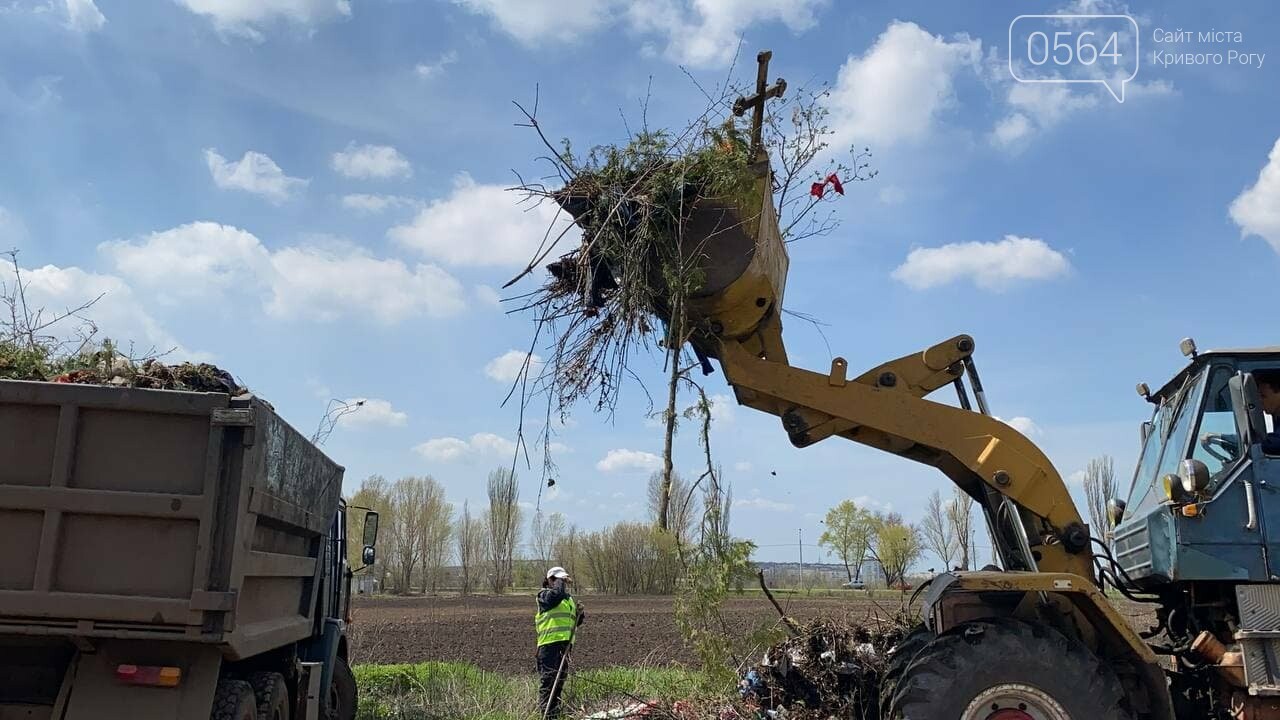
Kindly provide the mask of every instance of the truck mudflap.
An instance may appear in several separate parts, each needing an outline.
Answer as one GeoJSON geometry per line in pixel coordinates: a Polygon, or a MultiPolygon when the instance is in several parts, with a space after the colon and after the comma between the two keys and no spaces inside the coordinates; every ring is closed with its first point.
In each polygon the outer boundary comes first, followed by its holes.
{"type": "Polygon", "coordinates": [[[53,716],[68,720],[129,720],[146,719],[201,720],[209,717],[223,657],[216,647],[193,644],[125,642],[100,642],[92,652],[80,652],[70,666],[60,702],[65,702],[65,714],[59,715],[55,706],[53,716]],[[146,674],[156,674],[150,668],[177,668],[178,674],[174,684],[172,670],[164,673],[165,680],[158,683],[146,674]]]}

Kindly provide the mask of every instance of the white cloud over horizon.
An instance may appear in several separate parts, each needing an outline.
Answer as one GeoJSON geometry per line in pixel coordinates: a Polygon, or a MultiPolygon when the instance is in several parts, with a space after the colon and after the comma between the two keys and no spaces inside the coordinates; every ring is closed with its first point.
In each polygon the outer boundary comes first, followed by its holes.
{"type": "Polygon", "coordinates": [[[200,221],[129,240],[102,243],[98,250],[114,264],[117,271],[171,303],[184,299],[216,297],[231,290],[258,298],[267,314],[279,318],[300,318],[324,322],[346,317],[369,317],[382,324],[394,324],[416,316],[445,317],[461,313],[466,307],[464,286],[441,268],[429,264],[408,265],[398,259],[374,257],[358,246],[341,242],[292,246],[269,251],[254,234],[233,226],[200,221]]]}
{"type": "Polygon", "coordinates": [[[349,407],[359,405],[356,409],[339,416],[337,423],[339,427],[354,428],[387,427],[402,427],[406,425],[408,420],[408,414],[395,409],[390,401],[382,399],[357,397],[359,398],[349,398],[344,401],[349,407]]]}
{"type": "Polygon", "coordinates": [[[892,277],[913,289],[923,290],[966,279],[981,289],[999,291],[1019,281],[1048,280],[1064,276],[1070,272],[1071,266],[1066,256],[1039,239],[1006,235],[1002,240],[993,242],[959,242],[931,248],[917,248],[910,251],[904,263],[892,272],[892,277]]]}
{"type": "Polygon", "coordinates": [[[191,12],[208,18],[218,32],[241,37],[257,42],[265,41],[264,29],[275,23],[286,22],[305,28],[338,19],[349,17],[352,13],[350,0],[174,0],[191,12]]]}
{"type": "Polygon", "coordinates": [[[603,458],[597,462],[596,467],[600,472],[630,472],[653,471],[659,469],[662,465],[662,459],[653,453],[623,448],[609,450],[603,458]]]}
{"type": "Polygon", "coordinates": [[[495,433],[482,432],[472,435],[468,440],[450,436],[430,439],[414,447],[414,452],[429,460],[447,462],[456,460],[475,459],[488,456],[512,456],[516,451],[516,443],[495,433]]]}
{"type": "Polygon", "coordinates": [[[537,377],[541,371],[544,361],[538,354],[512,349],[488,362],[484,369],[485,375],[495,381],[510,384],[519,378],[527,362],[529,378],[537,377]]]}

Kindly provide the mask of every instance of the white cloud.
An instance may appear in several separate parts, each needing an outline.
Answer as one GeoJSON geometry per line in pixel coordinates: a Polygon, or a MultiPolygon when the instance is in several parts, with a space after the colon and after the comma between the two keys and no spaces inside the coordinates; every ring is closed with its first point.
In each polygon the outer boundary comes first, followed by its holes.
{"type": "Polygon", "coordinates": [[[165,303],[176,299],[206,297],[234,289],[245,290],[244,283],[257,284],[271,269],[270,253],[253,234],[235,227],[209,222],[196,222],[159,232],[154,232],[133,241],[120,240],[103,243],[97,249],[114,264],[117,271],[141,287],[156,291],[165,303]]]}
{"type": "Polygon", "coordinates": [[[616,10],[615,0],[454,0],[455,4],[491,19],[497,28],[527,45],[534,46],[544,41],[571,42],[606,25],[616,10]]]}
{"type": "Polygon", "coordinates": [[[67,26],[74,31],[80,33],[88,33],[100,30],[106,24],[106,19],[93,0],[64,0],[67,19],[67,26]]]}
{"type": "Polygon", "coordinates": [[[1082,469],[1072,472],[1066,479],[1066,483],[1069,485],[1083,486],[1085,478],[1087,477],[1087,472],[1082,469]]]}
{"type": "Polygon", "coordinates": [[[1229,216],[1241,229],[1242,236],[1256,235],[1269,243],[1276,252],[1280,254],[1280,139],[1278,139],[1270,151],[1267,162],[1260,172],[1254,184],[1242,191],[1240,195],[1233,200],[1229,207],[1229,216]]]}
{"type": "Polygon", "coordinates": [[[349,0],[175,0],[192,12],[209,18],[220,32],[241,36],[256,41],[263,40],[262,29],[271,23],[285,21],[304,27],[351,16],[351,4],[349,0]]]}
{"type": "Polygon", "coordinates": [[[954,103],[954,79],[965,68],[977,69],[981,56],[981,42],[961,34],[952,41],[933,35],[914,23],[895,21],[889,25],[867,52],[860,56],[850,56],[841,68],[828,102],[833,132],[832,145],[837,148],[868,144],[883,148],[899,142],[921,139],[929,134],[938,116],[954,103]]]}
{"type": "Polygon", "coordinates": [[[412,174],[412,166],[394,147],[368,144],[359,146],[352,142],[342,151],[334,153],[331,158],[331,164],[334,170],[348,178],[364,179],[409,178],[412,174]]]}
{"type": "Polygon", "coordinates": [[[268,155],[254,151],[247,151],[239,161],[231,162],[212,149],[205,149],[204,155],[215,185],[222,189],[236,189],[260,195],[275,204],[280,204],[289,199],[294,192],[307,186],[308,180],[288,176],[268,155]]]}
{"type": "Polygon", "coordinates": [[[996,242],[966,242],[949,244],[934,248],[918,248],[911,251],[903,264],[892,272],[893,277],[914,289],[925,289],[968,278],[979,288],[998,291],[1017,281],[1045,280],[1063,276],[1069,272],[1070,264],[1066,257],[1041,240],[1008,235],[996,242]]]}
{"type": "Polygon", "coordinates": [[[736,417],[737,402],[732,396],[725,394],[714,394],[709,399],[711,417],[713,421],[725,424],[732,423],[736,417]]]}
{"type": "Polygon", "coordinates": [[[428,63],[420,63],[415,66],[415,74],[422,79],[432,79],[437,78],[444,74],[446,67],[457,62],[458,58],[457,52],[452,50],[443,54],[435,61],[428,63]]]}
{"type": "Polygon", "coordinates": [[[528,372],[530,377],[537,377],[541,370],[544,360],[538,355],[512,349],[487,363],[484,370],[485,374],[490,378],[496,381],[509,384],[515,381],[524,369],[527,360],[529,367],[528,372]]]}
{"type": "Polygon", "coordinates": [[[421,315],[441,317],[457,314],[465,308],[465,291],[458,281],[438,266],[423,264],[410,267],[399,260],[375,258],[359,247],[344,243],[292,246],[271,252],[253,234],[232,226],[208,222],[195,222],[134,240],[104,243],[98,247],[122,275],[156,293],[161,302],[182,298],[225,296],[230,293],[259,297],[268,314],[283,318],[297,317],[326,322],[342,318],[370,318],[387,325],[421,315]]]}
{"type": "MultiPolygon", "coordinates": [[[[558,212],[550,201],[532,208],[518,204],[519,196],[498,185],[480,185],[464,174],[457,177],[449,197],[431,202],[410,223],[391,228],[387,233],[395,242],[450,265],[475,266],[523,266],[529,262],[552,224],[556,223],[555,235],[569,221],[567,215],[558,212]]],[[[566,249],[577,245],[577,230],[571,230],[560,243],[566,249]]]]}
{"type": "Polygon", "coordinates": [[[776,501],[761,497],[753,497],[751,498],[738,499],[733,502],[733,507],[750,508],[775,512],[789,512],[795,509],[793,504],[776,501]]]}
{"type": "Polygon", "coordinates": [[[355,193],[344,195],[341,200],[343,207],[364,213],[373,214],[380,213],[392,207],[400,207],[418,205],[417,201],[411,198],[393,195],[355,193]]]}
{"type": "Polygon", "coordinates": [[[1043,433],[1042,429],[1030,418],[1023,416],[1017,416],[1007,419],[997,417],[996,419],[1002,421],[1023,435],[1029,438],[1040,437],[1043,433]]]}
{"type": "Polygon", "coordinates": [[[415,452],[430,460],[443,462],[464,459],[470,459],[485,456],[507,456],[515,453],[516,446],[513,441],[493,433],[484,432],[473,434],[469,440],[452,437],[433,438],[413,448],[415,452]]]}
{"type": "Polygon", "coordinates": [[[662,462],[660,457],[652,453],[627,449],[611,449],[606,454],[596,465],[597,469],[603,472],[651,471],[661,468],[662,462]]]}
{"type": "Polygon", "coordinates": [[[737,472],[746,473],[751,471],[753,467],[752,463],[745,461],[739,461],[734,464],[733,468],[737,472]]]}
{"type": "MultiPolygon", "coordinates": [[[[21,270],[29,306],[45,309],[46,313],[63,313],[93,301],[92,305],[78,315],[92,323],[98,339],[110,339],[139,356],[166,353],[165,362],[207,359],[207,355],[187,349],[148,312],[147,306],[124,280],[116,276],[89,272],[76,267],[46,266],[21,270]]],[[[71,319],[49,329],[50,334],[65,339],[74,339],[80,331],[89,328],[85,323],[71,319]]],[[[14,277],[10,266],[0,266],[0,284],[11,285],[14,277]]]]}
{"type": "Polygon", "coordinates": [[[338,419],[338,424],[345,427],[356,428],[381,427],[401,427],[407,424],[408,418],[407,413],[395,410],[391,402],[386,400],[373,398],[349,398],[344,401],[348,407],[359,405],[356,409],[341,415],[338,419]]]}
{"type": "Polygon", "coordinates": [[[335,251],[309,247],[291,247],[275,252],[272,259],[275,272],[272,297],[266,304],[267,312],[278,317],[300,317],[322,321],[330,321],[345,317],[368,315],[382,324],[394,324],[416,316],[446,317],[459,313],[465,308],[463,287],[456,279],[435,265],[421,264],[411,267],[397,259],[379,259],[366,254],[361,248],[349,247],[335,251]]]}
{"type": "Polygon", "coordinates": [[[861,495],[852,499],[855,505],[861,508],[876,510],[882,512],[889,512],[893,510],[893,503],[890,501],[882,501],[877,498],[866,495],[861,495]]]}
{"type": "Polygon", "coordinates": [[[643,37],[651,35],[664,41],[663,55],[672,61],[700,68],[725,66],[733,59],[741,36],[750,28],[761,23],[780,23],[796,34],[816,25],[818,10],[830,4],[824,0],[454,0],[455,4],[489,18],[497,28],[528,46],[538,46],[548,42],[568,43],[618,24],[624,24],[626,29],[643,37]]]}
{"type": "Polygon", "coordinates": [[[625,12],[633,30],[644,33],[649,32],[664,36],[666,40],[665,56],[673,62],[701,68],[726,66],[732,61],[738,49],[740,39],[746,29],[759,23],[781,23],[794,33],[800,33],[815,26],[817,10],[826,5],[825,0],[698,0],[688,3],[677,0],[639,0],[627,4],[625,12]]]}

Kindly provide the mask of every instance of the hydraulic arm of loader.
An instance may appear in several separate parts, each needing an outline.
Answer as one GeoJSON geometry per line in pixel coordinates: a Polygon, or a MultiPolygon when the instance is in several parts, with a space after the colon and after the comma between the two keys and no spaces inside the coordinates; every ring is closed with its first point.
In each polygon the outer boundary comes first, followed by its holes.
{"type": "MultiPolygon", "coordinates": [[[[1009,498],[1026,535],[1019,541],[1006,538],[1005,559],[1017,569],[1070,573],[1092,580],[1093,570],[1088,534],[1062,479],[1044,453],[1021,433],[986,414],[925,399],[929,393],[962,378],[975,346],[971,337],[960,335],[919,353],[896,359],[849,380],[845,359],[835,358],[827,375],[790,366],[781,339],[781,324],[776,314],[769,314],[751,335],[741,340],[723,338],[703,351],[718,359],[741,404],[779,416],[794,445],[802,447],[835,435],[937,467],[996,516],[1003,498],[1009,498]]],[[[997,518],[1007,528],[1014,524],[1014,517],[997,518]]]]}

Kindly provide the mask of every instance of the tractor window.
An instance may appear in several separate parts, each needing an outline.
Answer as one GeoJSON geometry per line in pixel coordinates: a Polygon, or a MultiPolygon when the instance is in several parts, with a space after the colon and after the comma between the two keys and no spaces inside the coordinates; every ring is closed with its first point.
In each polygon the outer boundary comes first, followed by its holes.
{"type": "Polygon", "coordinates": [[[1243,454],[1239,433],[1232,408],[1228,382],[1235,372],[1231,366],[1219,365],[1212,369],[1205,394],[1202,414],[1193,445],[1191,457],[1205,463],[1212,479],[1216,481],[1234,466],[1243,454]]]}
{"type": "Polygon", "coordinates": [[[1155,419],[1155,426],[1145,446],[1129,505],[1131,511],[1155,505],[1165,500],[1159,481],[1164,475],[1177,472],[1179,462],[1183,459],[1187,441],[1197,417],[1197,401],[1204,378],[1203,373],[1186,382],[1176,396],[1170,399],[1162,406],[1155,419]]]}
{"type": "Polygon", "coordinates": [[[1181,394],[1175,422],[1168,437],[1155,478],[1157,482],[1167,474],[1176,474],[1184,454],[1188,439],[1197,418],[1197,403],[1200,387],[1204,384],[1205,374],[1201,373],[1181,394]]]}

